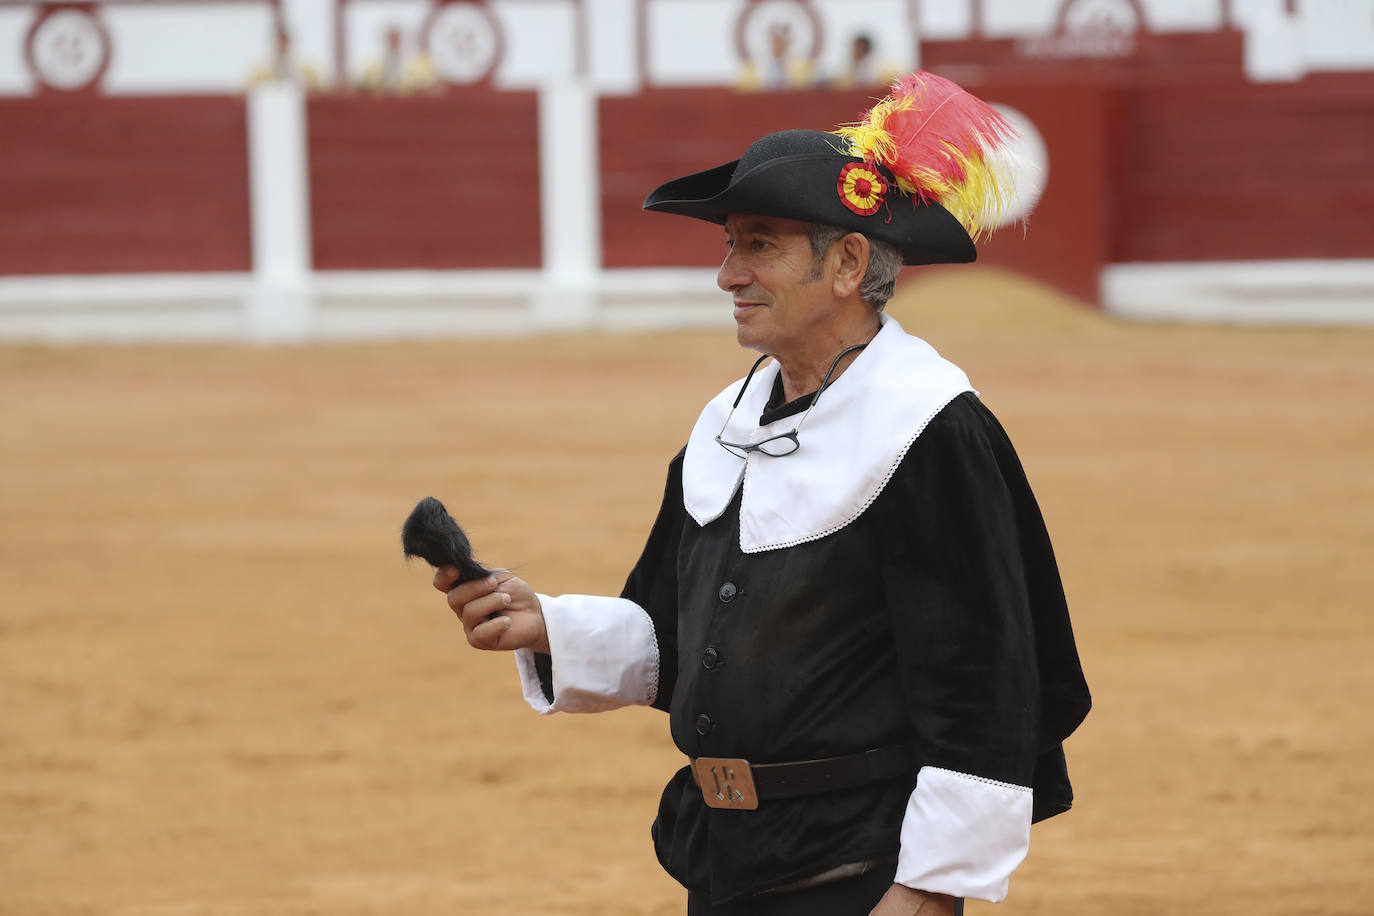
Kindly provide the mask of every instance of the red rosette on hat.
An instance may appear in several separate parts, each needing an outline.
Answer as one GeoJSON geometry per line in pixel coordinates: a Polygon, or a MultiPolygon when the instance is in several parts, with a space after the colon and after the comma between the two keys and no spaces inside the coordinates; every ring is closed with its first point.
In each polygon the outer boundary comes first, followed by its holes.
{"type": "Polygon", "coordinates": [[[837,189],[842,203],[851,211],[862,216],[874,215],[882,205],[887,188],[886,181],[865,163],[852,162],[845,165],[841,170],[838,178],[837,189]]]}

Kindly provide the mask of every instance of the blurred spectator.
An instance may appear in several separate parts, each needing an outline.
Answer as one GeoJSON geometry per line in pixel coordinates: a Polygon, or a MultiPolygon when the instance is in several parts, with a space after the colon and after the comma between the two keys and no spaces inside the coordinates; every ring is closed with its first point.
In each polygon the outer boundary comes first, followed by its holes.
{"type": "Polygon", "coordinates": [[[859,33],[852,39],[849,59],[845,65],[835,76],[832,81],[832,86],[840,89],[890,84],[898,75],[897,68],[889,63],[880,64],[873,52],[873,43],[869,34],[859,33]]]}
{"type": "Polygon", "coordinates": [[[291,35],[283,22],[279,17],[275,25],[274,43],[271,60],[258,65],[249,73],[248,84],[250,88],[268,83],[291,82],[299,82],[308,89],[315,90],[320,87],[319,69],[309,63],[296,64],[291,35]]]}
{"type": "Polygon", "coordinates": [[[813,82],[812,62],[804,56],[791,53],[791,26],[785,23],[776,23],[769,29],[769,56],[760,65],[751,59],[744,62],[739,79],[739,88],[748,91],[769,91],[805,88],[813,82]]]}
{"type": "Polygon", "coordinates": [[[403,32],[398,26],[392,25],[387,28],[384,34],[384,46],[381,58],[372,60],[364,68],[358,80],[360,88],[377,92],[404,93],[438,89],[439,83],[438,76],[427,54],[420,53],[407,57],[404,48],[403,32]]]}
{"type": "Polygon", "coordinates": [[[398,89],[402,86],[404,74],[404,59],[401,30],[393,25],[386,29],[384,54],[380,63],[377,81],[380,87],[386,89],[398,89]]]}

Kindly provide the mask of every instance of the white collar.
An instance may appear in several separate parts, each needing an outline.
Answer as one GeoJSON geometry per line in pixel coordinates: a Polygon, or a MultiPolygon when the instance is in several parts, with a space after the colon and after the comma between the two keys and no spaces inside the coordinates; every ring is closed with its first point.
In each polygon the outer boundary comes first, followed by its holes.
{"type": "MultiPolygon", "coordinates": [[[[919,338],[906,334],[896,320],[884,314],[880,332],[818,400],[800,430],[798,451],[777,459],[755,451],[743,459],[727,452],[715,440],[745,380],[736,381],[705,406],[688,441],[683,466],[684,507],[700,526],[722,515],[743,482],[740,516],[740,547],[745,554],[783,548],[824,537],[848,525],[876,499],[917,437],[940,410],[962,392],[973,390],[965,373],[919,338]]],[[[802,416],[797,413],[761,427],[757,425],[780,371],[776,360],[755,374],[723,438],[751,443],[790,431],[802,416]]]]}

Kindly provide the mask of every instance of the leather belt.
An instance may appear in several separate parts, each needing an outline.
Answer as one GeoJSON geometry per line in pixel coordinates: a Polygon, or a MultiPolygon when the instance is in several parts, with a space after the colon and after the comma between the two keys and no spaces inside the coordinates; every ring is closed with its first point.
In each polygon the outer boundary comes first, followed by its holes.
{"type": "Polygon", "coordinates": [[[699,757],[692,760],[691,773],[709,807],[741,810],[756,810],[760,800],[795,797],[849,788],[913,773],[916,768],[916,755],[911,745],[891,745],[854,754],[787,763],[753,764],[744,759],[699,757]]]}

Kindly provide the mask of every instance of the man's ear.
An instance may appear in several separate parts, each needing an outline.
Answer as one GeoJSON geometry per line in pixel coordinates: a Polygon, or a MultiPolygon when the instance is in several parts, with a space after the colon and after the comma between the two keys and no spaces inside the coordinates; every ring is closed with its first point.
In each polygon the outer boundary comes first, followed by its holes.
{"type": "Polygon", "coordinates": [[[841,299],[847,298],[858,290],[867,270],[871,250],[869,241],[861,232],[850,232],[837,241],[832,248],[832,255],[838,259],[833,281],[833,292],[841,299]]]}

